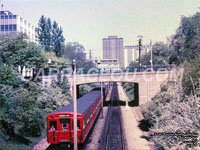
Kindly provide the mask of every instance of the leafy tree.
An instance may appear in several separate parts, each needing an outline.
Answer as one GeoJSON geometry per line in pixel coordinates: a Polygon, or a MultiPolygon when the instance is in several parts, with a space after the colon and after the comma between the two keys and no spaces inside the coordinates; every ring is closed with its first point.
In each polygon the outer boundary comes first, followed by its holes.
{"type": "Polygon", "coordinates": [[[13,65],[17,65],[31,67],[31,66],[40,67],[44,66],[45,63],[47,63],[47,59],[45,59],[44,53],[40,47],[33,43],[29,43],[28,42],[27,47],[20,49],[14,54],[15,60],[13,61],[13,65]]]}
{"type": "Polygon", "coordinates": [[[13,88],[10,86],[4,85],[0,85],[0,95],[2,102],[1,100],[0,119],[0,124],[3,125],[7,135],[11,138],[17,138],[21,137],[25,138],[25,136],[39,136],[41,132],[41,130],[44,126],[44,120],[41,112],[35,99],[36,97],[31,94],[32,92],[27,90],[27,89],[21,87],[19,88],[13,88]]]}
{"type": "Polygon", "coordinates": [[[16,35],[9,35],[4,37],[0,37],[2,38],[0,41],[0,57],[2,61],[2,63],[9,65],[19,66],[17,65],[24,66],[33,66],[37,67],[39,66],[43,66],[46,61],[47,61],[44,57],[44,53],[43,53],[41,48],[35,44],[33,43],[28,43],[25,41],[26,37],[24,34],[20,34],[16,35]]]}
{"type": "MultiPolygon", "coordinates": [[[[164,64],[169,63],[168,60],[169,62],[168,58],[169,60],[170,55],[172,52],[167,46],[167,45],[162,42],[156,42],[152,47],[152,48],[153,64],[156,65],[166,65],[164,64]]],[[[147,54],[141,57],[141,64],[144,65],[150,65],[151,63],[150,64],[151,56],[151,52],[148,52],[147,54]]]]}
{"type": "Polygon", "coordinates": [[[174,48],[174,53],[175,54],[171,55],[170,60],[174,62],[179,65],[185,61],[185,59],[194,59],[195,57],[200,55],[200,51],[199,50],[200,46],[199,42],[200,38],[200,25],[199,27],[200,19],[200,13],[198,12],[192,16],[188,17],[183,17],[182,16],[180,25],[174,37],[173,43],[171,46],[173,50],[174,48]]]}
{"type": "Polygon", "coordinates": [[[65,58],[68,58],[72,63],[73,59],[77,60],[77,62],[78,66],[79,66],[85,62],[86,62],[86,57],[85,50],[84,46],[83,46],[80,44],[76,42],[72,42],[74,43],[68,43],[65,48],[64,53],[65,58]]]}
{"type": "Polygon", "coordinates": [[[16,35],[9,34],[11,35],[4,35],[0,36],[0,55],[2,63],[4,63],[8,65],[14,64],[12,63],[14,62],[16,58],[15,53],[21,49],[23,49],[27,47],[27,42],[24,40],[27,38],[26,35],[22,34],[16,34],[18,35],[14,34],[16,35]]]}

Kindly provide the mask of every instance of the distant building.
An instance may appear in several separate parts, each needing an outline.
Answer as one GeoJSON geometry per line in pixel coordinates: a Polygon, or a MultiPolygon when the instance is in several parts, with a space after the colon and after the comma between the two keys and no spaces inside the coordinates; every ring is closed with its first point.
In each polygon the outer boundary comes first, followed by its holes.
{"type": "Polygon", "coordinates": [[[9,11],[0,11],[0,35],[2,34],[17,33],[21,32],[26,34],[31,42],[36,42],[36,36],[35,27],[33,26],[28,22],[24,19],[18,15],[16,15],[12,13],[9,11]]]}
{"type": "Polygon", "coordinates": [[[108,36],[108,38],[104,38],[103,41],[103,59],[114,59],[118,60],[119,64],[120,67],[124,67],[124,59],[123,44],[123,38],[119,38],[116,36],[108,36]]]}
{"type": "MultiPolygon", "coordinates": [[[[103,71],[105,71],[110,72],[108,71],[113,70],[117,69],[118,70],[120,68],[119,63],[117,59],[102,59],[104,60],[100,60],[100,63],[97,67],[101,69],[103,71]]],[[[96,62],[95,62],[96,64],[98,63],[96,62]]]]}
{"type": "MultiPolygon", "coordinates": [[[[133,61],[137,61],[137,60],[139,57],[139,49],[138,45],[136,46],[125,46],[124,49],[124,67],[128,67],[131,62],[133,61]]],[[[141,56],[142,56],[148,53],[150,49],[150,45],[143,45],[141,49],[141,56]]]]}

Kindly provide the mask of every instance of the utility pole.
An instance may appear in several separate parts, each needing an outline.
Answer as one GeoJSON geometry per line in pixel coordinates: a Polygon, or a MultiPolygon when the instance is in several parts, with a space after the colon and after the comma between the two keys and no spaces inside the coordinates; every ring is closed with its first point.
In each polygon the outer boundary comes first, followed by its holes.
{"type": "Polygon", "coordinates": [[[74,59],[72,63],[73,73],[73,122],[74,128],[73,126],[74,130],[74,150],[75,150],[79,149],[77,147],[77,97],[76,93],[77,95],[76,90],[76,62],[74,59]]]}

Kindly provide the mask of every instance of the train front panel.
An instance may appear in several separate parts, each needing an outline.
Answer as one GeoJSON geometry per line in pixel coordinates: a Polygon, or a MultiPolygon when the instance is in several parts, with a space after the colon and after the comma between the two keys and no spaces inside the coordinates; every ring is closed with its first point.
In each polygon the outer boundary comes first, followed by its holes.
{"type": "MultiPolygon", "coordinates": [[[[73,124],[73,113],[68,113],[58,112],[60,113],[56,113],[48,115],[47,128],[48,132],[47,130],[48,136],[47,134],[48,143],[54,144],[58,144],[63,142],[66,143],[74,143],[74,139],[73,124]]],[[[83,142],[82,135],[83,137],[81,130],[82,132],[82,121],[83,123],[82,115],[78,114],[77,121],[77,127],[78,143],[82,143],[83,142]]]]}

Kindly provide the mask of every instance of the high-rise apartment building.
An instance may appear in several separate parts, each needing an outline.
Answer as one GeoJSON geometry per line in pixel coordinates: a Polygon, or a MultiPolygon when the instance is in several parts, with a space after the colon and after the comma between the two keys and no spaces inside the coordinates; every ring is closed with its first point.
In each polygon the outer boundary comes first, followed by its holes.
{"type": "Polygon", "coordinates": [[[103,41],[103,59],[117,59],[119,63],[120,67],[124,67],[124,59],[123,44],[123,38],[118,38],[118,36],[108,36],[108,38],[104,38],[103,41]]]}
{"type": "Polygon", "coordinates": [[[33,26],[28,22],[24,19],[18,15],[16,15],[12,13],[9,11],[0,11],[0,34],[4,34],[15,33],[21,32],[26,34],[31,42],[36,42],[36,36],[35,27],[33,26]]]}

